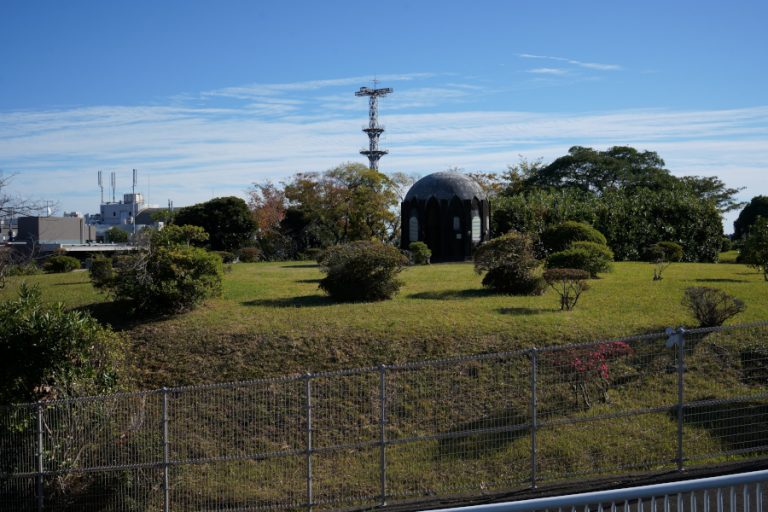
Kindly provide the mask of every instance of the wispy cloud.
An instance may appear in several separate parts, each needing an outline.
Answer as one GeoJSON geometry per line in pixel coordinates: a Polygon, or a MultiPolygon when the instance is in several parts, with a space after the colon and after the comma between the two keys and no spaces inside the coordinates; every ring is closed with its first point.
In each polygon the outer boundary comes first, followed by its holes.
{"type": "Polygon", "coordinates": [[[534,68],[527,71],[528,73],[544,75],[553,75],[558,76],[567,75],[568,71],[564,69],[560,68],[553,68],[544,67],[540,68],[534,68]]]}
{"type": "Polygon", "coordinates": [[[517,56],[527,59],[537,59],[554,61],[567,63],[581,68],[604,71],[617,71],[622,69],[622,66],[615,64],[611,64],[588,62],[562,57],[541,55],[540,55],[524,53],[517,56]]]}
{"type": "MultiPolygon", "coordinates": [[[[350,92],[337,93],[332,86],[315,88],[310,102],[299,92],[277,96],[261,95],[238,99],[195,101],[140,107],[112,106],[0,113],[0,169],[15,175],[12,191],[60,200],[66,210],[94,211],[98,206],[97,170],[118,170],[118,192],[127,190],[130,168],[139,168],[143,192],[160,205],[170,198],[178,205],[194,203],[218,195],[241,195],[250,183],[268,180],[279,181],[298,171],[322,170],[346,161],[366,161],[358,152],[368,141],[360,131],[367,114],[364,98],[355,98],[350,92]]],[[[382,169],[423,174],[453,166],[499,172],[522,156],[550,160],[565,153],[571,145],[582,145],[602,148],[625,144],[659,152],[676,174],[716,174],[731,186],[747,186],[745,197],[765,192],[764,177],[768,167],[768,106],[721,110],[689,110],[653,109],[571,113],[544,113],[502,110],[471,110],[464,101],[485,89],[454,83],[422,83],[415,80],[400,87],[383,105],[383,120],[387,128],[381,143],[392,152],[382,160],[382,169]],[[443,105],[441,109],[418,110],[417,105],[443,105]]],[[[338,79],[331,83],[360,84],[358,79],[338,79]]]]}

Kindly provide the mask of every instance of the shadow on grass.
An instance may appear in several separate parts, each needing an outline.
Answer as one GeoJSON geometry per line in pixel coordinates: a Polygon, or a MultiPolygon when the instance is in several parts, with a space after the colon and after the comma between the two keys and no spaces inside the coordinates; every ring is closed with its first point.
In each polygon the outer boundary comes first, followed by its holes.
{"type": "Polygon", "coordinates": [[[407,296],[407,298],[437,300],[456,300],[477,297],[484,297],[496,295],[495,291],[484,289],[466,289],[462,290],[447,290],[432,292],[424,292],[414,293],[407,296]]]}
{"type": "Polygon", "coordinates": [[[461,458],[481,458],[503,449],[510,443],[521,437],[529,435],[530,429],[527,415],[509,411],[498,415],[460,424],[448,432],[451,437],[439,440],[439,455],[461,458]]]}
{"type": "Polygon", "coordinates": [[[94,303],[82,306],[77,309],[88,313],[95,318],[101,323],[111,325],[113,329],[120,331],[123,330],[128,330],[140,324],[148,323],[163,317],[150,318],[138,316],[132,316],[128,313],[130,310],[130,305],[124,301],[110,301],[108,302],[94,303]]]}
{"type": "Polygon", "coordinates": [[[304,296],[274,299],[257,299],[240,303],[245,306],[260,306],[282,308],[320,307],[337,304],[327,296],[319,295],[306,295],[304,296]]]}
{"type": "Polygon", "coordinates": [[[533,315],[546,312],[552,312],[559,311],[559,309],[532,308],[520,307],[511,307],[509,308],[500,308],[496,310],[501,314],[518,316],[525,315],[533,315]]]}
{"type": "Polygon", "coordinates": [[[311,284],[315,283],[314,284],[320,283],[322,279],[318,278],[314,279],[305,279],[297,280],[294,282],[298,283],[311,284]]]}
{"type": "MultiPolygon", "coordinates": [[[[765,452],[768,445],[768,404],[761,402],[737,402],[733,403],[725,403],[685,406],[683,417],[685,423],[694,427],[708,430],[712,437],[720,441],[726,450],[757,450],[765,452]]],[[[670,410],[670,416],[676,417],[676,410],[670,410]]]]}
{"type": "Polygon", "coordinates": [[[286,265],[282,265],[281,268],[292,269],[318,268],[320,266],[319,265],[315,263],[311,263],[313,264],[308,264],[286,265]]]}
{"type": "Polygon", "coordinates": [[[696,282],[709,283],[744,283],[749,281],[741,279],[719,278],[702,278],[693,280],[696,282]]]}
{"type": "Polygon", "coordinates": [[[52,286],[67,286],[78,285],[89,284],[92,282],[89,280],[85,280],[83,281],[73,282],[69,282],[53,283],[52,286]]]}

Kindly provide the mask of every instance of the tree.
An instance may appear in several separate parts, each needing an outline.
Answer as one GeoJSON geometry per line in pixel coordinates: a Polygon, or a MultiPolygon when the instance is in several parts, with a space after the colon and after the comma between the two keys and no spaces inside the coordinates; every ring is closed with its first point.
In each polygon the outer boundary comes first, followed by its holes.
{"type": "Polygon", "coordinates": [[[99,268],[99,272],[92,272],[91,278],[96,287],[106,291],[118,300],[128,301],[134,313],[154,315],[179,313],[192,309],[209,297],[220,295],[222,276],[222,260],[218,255],[190,245],[194,241],[204,241],[207,235],[198,226],[169,226],[160,231],[153,231],[145,236],[148,240],[143,248],[136,253],[116,258],[112,270],[99,268]]]}
{"type": "Polygon", "coordinates": [[[299,173],[283,187],[287,206],[281,226],[284,233],[294,240],[299,251],[312,247],[326,247],[352,241],[374,239],[389,242],[397,237],[399,197],[403,182],[409,179],[403,175],[387,176],[361,164],[349,163],[321,173],[299,173]]]}
{"type": "Polygon", "coordinates": [[[574,188],[599,195],[609,190],[642,187],[659,189],[675,180],[664,167],[664,162],[657,153],[648,151],[640,152],[630,147],[619,146],[610,148],[605,152],[579,146],[575,146],[569,149],[569,154],[559,158],[544,167],[533,169],[525,179],[525,188],[574,188]]]}
{"type": "Polygon", "coordinates": [[[768,196],[759,195],[752,198],[750,202],[743,208],[734,224],[734,237],[736,240],[743,239],[748,233],[752,225],[757,221],[758,217],[768,218],[768,196]]]}
{"type": "Polygon", "coordinates": [[[765,280],[768,281],[768,218],[758,217],[752,225],[746,238],[744,244],[742,251],[742,260],[748,264],[762,272],[765,280]]]}
{"type": "Polygon", "coordinates": [[[115,226],[114,226],[105,231],[105,238],[107,242],[116,243],[124,243],[128,242],[129,238],[129,233],[115,226]]]}
{"type": "Polygon", "coordinates": [[[257,227],[250,210],[243,199],[231,196],[218,198],[178,210],[174,220],[175,224],[200,226],[208,233],[210,246],[212,250],[233,252],[242,247],[250,244],[254,233],[257,227]]]}
{"type": "MultiPolygon", "coordinates": [[[[39,215],[49,209],[49,205],[40,201],[29,200],[16,195],[10,194],[7,190],[13,175],[4,175],[0,169],[0,226],[5,227],[5,223],[10,221],[13,217],[24,216],[39,215]]],[[[21,251],[0,248],[0,289],[4,286],[6,277],[13,267],[17,265],[29,262],[35,250],[34,243],[29,251],[25,253],[21,251]]]]}

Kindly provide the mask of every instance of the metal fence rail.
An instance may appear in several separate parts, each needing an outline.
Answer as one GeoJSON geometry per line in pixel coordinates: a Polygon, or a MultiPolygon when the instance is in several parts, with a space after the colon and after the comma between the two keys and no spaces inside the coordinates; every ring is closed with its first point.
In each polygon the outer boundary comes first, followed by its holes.
{"type": "Polygon", "coordinates": [[[432,512],[485,512],[588,511],[617,511],[632,512],[657,511],[670,512],[727,511],[762,512],[768,499],[768,470],[747,473],[636,487],[502,503],[498,503],[437,510],[432,512]]]}
{"type": "Polygon", "coordinates": [[[332,509],[384,505],[415,498],[501,492],[582,477],[675,469],[716,462],[765,457],[768,447],[768,322],[724,328],[681,330],[582,344],[234,383],[184,387],[18,405],[0,409],[0,511],[187,511],[332,509]]]}

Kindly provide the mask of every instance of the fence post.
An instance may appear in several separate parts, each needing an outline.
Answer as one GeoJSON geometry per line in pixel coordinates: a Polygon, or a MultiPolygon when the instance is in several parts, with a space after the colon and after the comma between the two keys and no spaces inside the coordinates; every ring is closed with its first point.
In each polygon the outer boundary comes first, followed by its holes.
{"type": "Polygon", "coordinates": [[[43,455],[44,450],[43,427],[43,412],[42,403],[38,402],[36,405],[37,427],[36,454],[36,483],[37,505],[37,511],[42,512],[44,509],[44,489],[43,474],[44,470],[43,455]]]}
{"type": "Polygon", "coordinates": [[[677,336],[678,362],[677,372],[678,376],[678,385],[677,432],[677,471],[684,471],[684,456],[683,437],[684,415],[684,380],[685,366],[684,362],[685,340],[685,329],[681,327],[676,332],[677,336]]]}
{"type": "Polygon", "coordinates": [[[531,419],[531,488],[537,488],[537,430],[538,426],[537,415],[537,384],[538,362],[538,349],[533,348],[531,352],[531,379],[530,383],[531,395],[530,399],[531,419]]]}
{"type": "Polygon", "coordinates": [[[170,512],[169,471],[169,418],[168,409],[169,405],[168,398],[168,389],[165,387],[162,388],[162,433],[163,455],[163,512],[170,512]]]}
{"type": "Polygon", "coordinates": [[[312,461],[313,444],[312,433],[312,394],[311,383],[312,373],[307,373],[305,377],[305,409],[307,426],[306,429],[306,476],[307,480],[306,485],[307,510],[311,512],[313,505],[313,484],[312,461]]]}
{"type": "Polygon", "coordinates": [[[380,503],[381,507],[386,505],[386,494],[387,490],[386,485],[386,472],[387,468],[386,461],[386,376],[386,367],[383,363],[379,368],[380,419],[380,490],[381,496],[380,503]]]}

